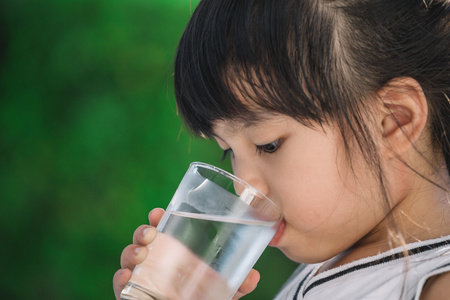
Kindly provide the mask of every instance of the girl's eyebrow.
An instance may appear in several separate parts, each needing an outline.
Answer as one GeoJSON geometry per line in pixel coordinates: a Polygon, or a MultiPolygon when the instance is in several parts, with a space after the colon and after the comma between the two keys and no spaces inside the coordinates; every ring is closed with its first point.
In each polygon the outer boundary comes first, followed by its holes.
{"type": "MultiPolygon", "coordinates": [[[[237,132],[243,129],[251,129],[256,127],[263,123],[268,122],[275,119],[276,115],[277,114],[261,113],[257,115],[257,118],[253,118],[234,120],[233,119],[218,121],[223,123],[227,128],[226,132],[232,134],[237,132]]],[[[217,133],[217,128],[214,124],[211,136],[217,138],[222,139],[217,133]]],[[[226,135],[225,132],[221,132],[223,136],[226,135]]]]}
{"type": "Polygon", "coordinates": [[[274,113],[260,112],[262,113],[258,113],[254,116],[250,116],[249,118],[244,118],[242,117],[238,119],[235,119],[223,120],[229,123],[229,125],[233,131],[241,129],[247,129],[258,126],[260,124],[266,122],[268,122],[275,119],[277,115],[281,115],[278,113],[274,113]]]}
{"type": "Polygon", "coordinates": [[[223,120],[220,127],[219,132],[218,134],[217,129],[217,125],[212,126],[212,132],[211,136],[218,139],[222,140],[224,139],[220,136],[225,136],[234,134],[243,129],[251,129],[252,127],[256,127],[259,122],[259,119],[258,121],[254,120],[244,120],[240,121],[232,120],[223,120]]]}

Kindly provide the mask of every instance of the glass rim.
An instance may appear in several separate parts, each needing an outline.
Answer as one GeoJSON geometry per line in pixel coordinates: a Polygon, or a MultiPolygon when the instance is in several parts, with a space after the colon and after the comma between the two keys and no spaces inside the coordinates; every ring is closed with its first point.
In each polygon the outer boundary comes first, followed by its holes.
{"type": "Polygon", "coordinates": [[[213,165],[207,163],[201,162],[192,162],[189,166],[189,170],[191,167],[198,166],[212,170],[231,179],[232,180],[243,184],[248,188],[249,188],[262,198],[269,202],[279,213],[280,215],[280,218],[284,218],[280,207],[277,205],[269,198],[264,194],[250,184],[233,174],[227,171],[213,165]]]}

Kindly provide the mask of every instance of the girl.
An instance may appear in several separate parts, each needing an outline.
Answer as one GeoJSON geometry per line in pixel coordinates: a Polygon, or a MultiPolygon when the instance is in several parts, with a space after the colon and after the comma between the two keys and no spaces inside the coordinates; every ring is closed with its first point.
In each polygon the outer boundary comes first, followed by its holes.
{"type": "MultiPolygon", "coordinates": [[[[450,116],[450,1],[444,0],[203,0],[196,9],[179,44],[175,66],[175,88],[179,112],[190,130],[200,136],[214,138],[226,154],[230,154],[234,173],[260,190],[282,208],[285,220],[272,243],[293,260],[303,263],[277,295],[276,299],[446,299],[450,293],[450,116]]],[[[145,258],[147,252],[144,246],[154,239],[155,227],[142,226],[135,231],[134,242],[123,251],[120,270],[114,276],[116,296],[130,277],[131,269],[145,258]]],[[[249,275],[234,299],[239,298],[255,288],[259,275],[254,269],[249,275]]],[[[150,213],[150,225],[156,225],[161,215],[161,209],[150,213]]]]}

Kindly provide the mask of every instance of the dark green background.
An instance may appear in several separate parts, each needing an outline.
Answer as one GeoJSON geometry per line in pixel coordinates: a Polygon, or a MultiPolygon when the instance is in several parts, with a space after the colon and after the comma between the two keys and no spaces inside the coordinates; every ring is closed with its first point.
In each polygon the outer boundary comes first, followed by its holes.
{"type": "MultiPolygon", "coordinates": [[[[178,41],[196,3],[189,0],[33,0],[0,0],[0,135],[0,180],[1,270],[0,291],[2,299],[113,299],[112,276],[118,268],[121,250],[130,243],[134,229],[147,221],[147,214],[153,207],[166,207],[190,161],[202,161],[229,168],[220,163],[221,150],[212,142],[193,138],[183,129],[176,113],[171,76],[174,52],[178,41]]],[[[257,266],[263,275],[257,291],[243,299],[270,299],[295,267],[276,249],[267,249],[257,266]]]]}

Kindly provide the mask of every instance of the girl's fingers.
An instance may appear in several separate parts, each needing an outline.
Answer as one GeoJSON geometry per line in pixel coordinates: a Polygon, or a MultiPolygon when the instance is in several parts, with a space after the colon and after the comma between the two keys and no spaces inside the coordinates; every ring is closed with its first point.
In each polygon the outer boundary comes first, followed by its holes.
{"type": "Polygon", "coordinates": [[[165,211],[163,209],[159,208],[156,208],[151,211],[150,212],[148,216],[150,224],[151,225],[156,227],[158,224],[165,211]]]}
{"type": "Polygon", "coordinates": [[[252,269],[244,281],[235,295],[231,300],[235,300],[239,299],[245,295],[249,294],[251,292],[256,288],[258,283],[260,279],[260,275],[258,271],[252,269]]]}
{"type": "Polygon", "coordinates": [[[120,300],[120,294],[123,289],[128,281],[130,280],[131,276],[131,270],[127,269],[120,269],[114,274],[113,281],[113,287],[116,300],[120,300]]]}
{"type": "Polygon", "coordinates": [[[145,246],[149,244],[155,239],[157,232],[156,227],[164,213],[163,209],[159,208],[152,210],[149,214],[150,225],[140,225],[135,231],[133,235],[133,244],[127,246],[122,252],[120,261],[121,269],[116,272],[113,278],[113,287],[115,296],[117,300],[120,300],[120,294],[126,284],[130,280],[133,268],[144,261],[148,253],[148,248],[145,246]]]}
{"type": "Polygon", "coordinates": [[[120,259],[121,268],[124,269],[128,269],[133,270],[136,265],[144,261],[148,253],[148,250],[146,246],[141,246],[133,244],[126,246],[121,255],[121,261],[120,259]]]}

